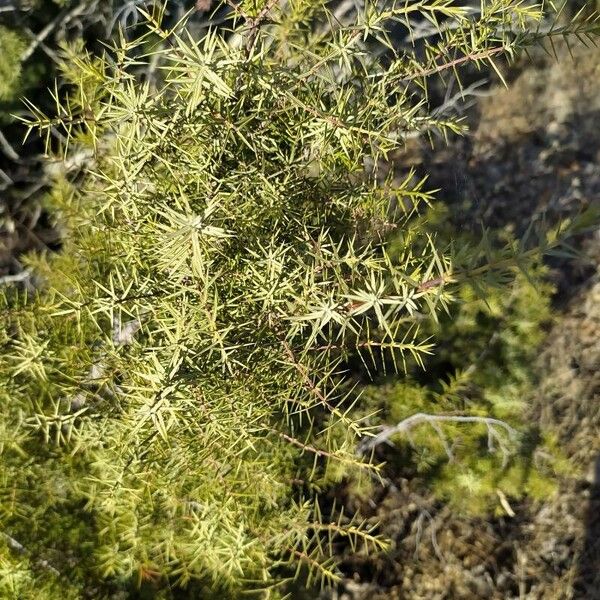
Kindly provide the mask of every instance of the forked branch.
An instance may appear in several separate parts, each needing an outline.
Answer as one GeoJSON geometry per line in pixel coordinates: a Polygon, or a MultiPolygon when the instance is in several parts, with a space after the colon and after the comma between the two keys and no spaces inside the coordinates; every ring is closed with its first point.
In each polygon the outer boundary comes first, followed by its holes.
{"type": "MultiPolygon", "coordinates": [[[[518,432],[504,421],[490,417],[466,415],[435,415],[424,413],[417,413],[392,426],[385,426],[376,436],[364,439],[359,447],[359,452],[362,456],[372,451],[382,443],[390,443],[390,439],[397,434],[406,434],[414,427],[423,423],[429,423],[439,435],[439,423],[472,423],[485,425],[488,433],[488,448],[490,452],[494,452],[494,441],[498,442],[501,448],[504,448],[503,439],[498,430],[502,429],[510,440],[515,440],[518,432]]],[[[448,457],[452,459],[452,455],[447,448],[448,457]]]]}

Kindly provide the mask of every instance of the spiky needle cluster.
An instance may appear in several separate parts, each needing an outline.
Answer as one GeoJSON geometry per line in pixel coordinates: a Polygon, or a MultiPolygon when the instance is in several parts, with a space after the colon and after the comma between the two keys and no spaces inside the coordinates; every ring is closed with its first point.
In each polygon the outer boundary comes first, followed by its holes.
{"type": "Polygon", "coordinates": [[[194,582],[220,598],[245,588],[273,596],[287,577],[328,582],[337,576],[331,557],[337,538],[367,549],[382,547],[370,526],[333,508],[319,508],[318,491],[332,476],[378,470],[355,450],[369,428],[351,412],[356,396],[345,375],[350,357],[360,356],[369,370],[416,360],[432,348],[419,334],[417,323],[449,302],[454,274],[450,252],[425,235],[414,215],[431,197],[415,178],[380,177],[379,166],[410,135],[461,130],[457,122],[432,115],[426,102],[430,81],[472,65],[492,64],[540,37],[533,23],[542,17],[541,9],[521,0],[486,0],[476,9],[450,1],[368,3],[348,18],[313,0],[231,3],[230,25],[193,40],[183,22],[166,32],[161,26],[161,8],[145,15],[149,28],[135,41],[124,41],[101,57],[87,56],[80,48],[67,53],[64,73],[70,92],[57,94],[57,115],[49,117],[34,109],[31,127],[68,142],[63,149],[74,161],[83,146],[93,147],[96,156],[77,186],[58,180],[50,201],[64,234],[61,253],[29,259],[38,284],[35,293],[11,289],[4,298],[0,395],[2,400],[0,506],[4,535],[23,548],[5,585],[22,599],[47,577],[60,582],[58,595],[92,586],[97,595],[133,580],[150,582],[156,591],[194,582]],[[432,24],[437,36],[420,45],[400,44],[388,34],[395,27],[409,38],[419,17],[432,24]],[[393,258],[385,249],[390,231],[396,238],[393,258]]]}

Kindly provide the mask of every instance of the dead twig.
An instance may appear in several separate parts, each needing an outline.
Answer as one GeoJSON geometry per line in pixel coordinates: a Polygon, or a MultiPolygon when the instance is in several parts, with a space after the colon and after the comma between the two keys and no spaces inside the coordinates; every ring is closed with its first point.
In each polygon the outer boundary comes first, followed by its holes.
{"type": "Polygon", "coordinates": [[[19,155],[8,141],[0,130],[0,148],[7,157],[12,160],[16,162],[20,161],[20,157],[19,155]]]}
{"type": "Polygon", "coordinates": [[[84,12],[87,8],[87,2],[83,2],[70,9],[68,7],[64,9],[47,25],[39,33],[35,35],[32,41],[26,50],[22,54],[20,58],[21,62],[28,60],[35,51],[54,30],[60,26],[66,24],[70,21],[84,12]]]}
{"type": "MultiPolygon", "coordinates": [[[[439,423],[471,423],[482,424],[487,427],[489,444],[488,445],[490,451],[494,451],[493,442],[495,439],[503,448],[503,441],[502,437],[498,432],[498,428],[505,431],[509,439],[516,439],[517,435],[517,431],[505,422],[496,418],[480,416],[460,415],[435,415],[423,413],[417,413],[392,426],[385,426],[380,433],[373,437],[364,439],[359,446],[359,454],[365,454],[373,450],[379,445],[385,443],[390,443],[390,438],[398,434],[406,434],[414,427],[423,423],[429,423],[437,432],[439,427],[439,423]]],[[[450,452],[449,458],[453,458],[450,452]]]]}
{"type": "Polygon", "coordinates": [[[6,275],[0,277],[0,285],[4,285],[26,281],[31,277],[31,270],[26,269],[16,274],[6,275]]]}

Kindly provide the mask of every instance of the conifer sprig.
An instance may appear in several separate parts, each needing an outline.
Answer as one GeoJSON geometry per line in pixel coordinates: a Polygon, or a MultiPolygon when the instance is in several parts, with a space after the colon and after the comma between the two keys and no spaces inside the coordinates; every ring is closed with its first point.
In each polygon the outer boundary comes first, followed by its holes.
{"type": "Polygon", "coordinates": [[[137,577],[158,587],[197,585],[218,597],[241,589],[262,588],[265,596],[276,594],[276,580],[288,577],[333,582],[338,576],[332,556],[336,539],[351,540],[352,545],[377,550],[381,545],[372,526],[333,507],[322,512],[316,498],[324,485],[346,476],[371,477],[378,469],[356,451],[360,440],[371,433],[367,419],[354,414],[359,401],[348,374],[351,361],[359,355],[368,372],[389,368],[402,372],[407,361],[419,363],[433,349],[418,327],[452,301],[459,265],[471,279],[490,273],[501,281],[527,259],[527,250],[437,247],[436,237],[426,234],[417,217],[433,196],[412,175],[400,180],[379,175],[382,163],[409,135],[462,131],[461,123],[432,115],[428,109],[428,92],[436,77],[449,70],[458,76],[470,64],[495,66],[500,55],[511,57],[538,35],[529,35],[542,11],[521,0],[484,1],[478,14],[451,1],[368,3],[352,22],[338,23],[326,3],[302,0],[234,3],[230,28],[209,31],[199,40],[192,39],[183,22],[168,30],[162,28],[163,7],[145,13],[149,30],[134,42],[123,39],[103,57],[66,50],[64,79],[72,87],[55,91],[56,115],[46,115],[32,105],[31,129],[39,129],[48,141],[49,149],[69,155],[85,145],[94,148],[94,159],[76,187],[58,181],[51,199],[65,234],[60,253],[30,258],[41,285],[32,296],[15,292],[7,301],[1,342],[6,351],[0,368],[4,444],[0,504],[8,535],[25,535],[31,514],[40,522],[37,547],[42,555],[54,544],[53,518],[72,506],[74,524],[61,523],[60,528],[74,528],[93,555],[81,558],[73,586],[98,578],[117,584],[137,577]],[[397,44],[389,29],[404,25],[409,36],[416,17],[428,20],[438,31],[438,40],[420,47],[397,44]],[[149,63],[160,65],[153,80],[142,79],[149,63]],[[67,138],[63,148],[50,148],[57,131],[67,138]],[[482,257],[500,256],[490,267],[482,257]]]}

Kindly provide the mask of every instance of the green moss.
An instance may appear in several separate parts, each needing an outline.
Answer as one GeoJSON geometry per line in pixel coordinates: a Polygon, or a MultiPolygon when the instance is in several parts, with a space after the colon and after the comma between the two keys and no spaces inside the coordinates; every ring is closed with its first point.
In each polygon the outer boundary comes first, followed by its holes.
{"type": "Polygon", "coordinates": [[[25,42],[19,34],[0,25],[0,100],[10,100],[14,98],[19,88],[19,83],[21,72],[21,56],[26,47],[25,42]]]}

